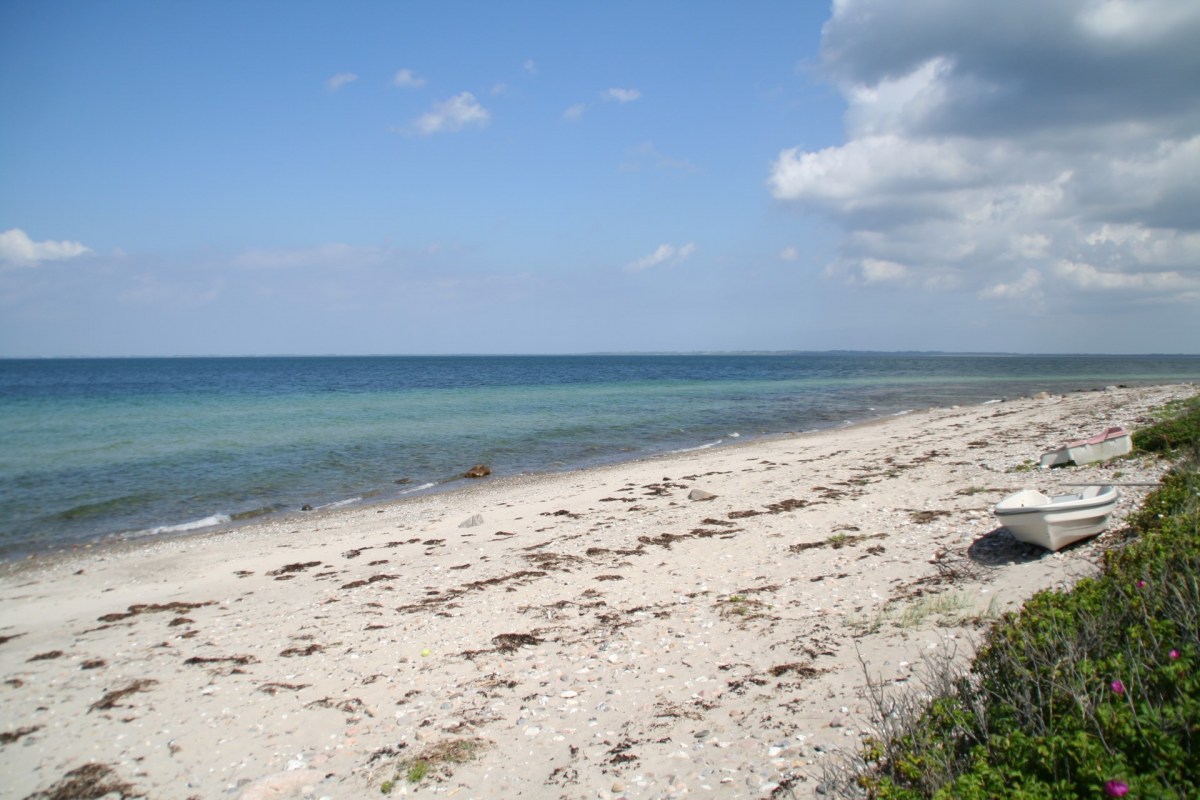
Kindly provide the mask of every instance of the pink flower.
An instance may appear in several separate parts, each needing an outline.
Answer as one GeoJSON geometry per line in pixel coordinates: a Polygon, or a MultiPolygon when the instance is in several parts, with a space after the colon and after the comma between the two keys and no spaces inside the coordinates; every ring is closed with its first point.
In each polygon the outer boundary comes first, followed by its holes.
{"type": "Polygon", "coordinates": [[[1119,695],[1123,695],[1125,692],[1125,686],[1121,680],[1117,679],[1111,682],[1110,687],[1113,692],[1119,695]]]}
{"type": "Polygon", "coordinates": [[[1139,579],[1136,583],[1137,588],[1141,589],[1146,587],[1146,581],[1142,579],[1139,579]]]}
{"type": "Polygon", "coordinates": [[[1180,656],[1180,652],[1176,649],[1171,649],[1168,655],[1173,660],[1177,660],[1180,656]]]}
{"type": "Polygon", "coordinates": [[[1128,793],[1129,789],[1127,784],[1118,780],[1110,780],[1105,783],[1104,789],[1107,795],[1111,797],[1122,797],[1128,793]]]}

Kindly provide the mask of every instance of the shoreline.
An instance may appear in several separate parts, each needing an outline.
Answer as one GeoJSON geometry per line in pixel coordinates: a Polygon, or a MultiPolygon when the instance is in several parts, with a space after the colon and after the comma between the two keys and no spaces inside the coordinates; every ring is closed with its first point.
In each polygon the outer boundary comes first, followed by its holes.
{"type": "MultiPolygon", "coordinates": [[[[801,436],[831,433],[882,423],[897,417],[943,409],[969,408],[1026,399],[1022,397],[1004,397],[966,404],[938,405],[907,409],[855,421],[806,430],[753,434],[735,434],[713,443],[647,454],[628,459],[615,455],[579,465],[556,470],[495,475],[482,479],[470,479],[462,476],[392,494],[380,492],[331,501],[309,511],[282,509],[260,513],[215,511],[201,518],[138,531],[116,532],[28,552],[17,551],[10,555],[0,555],[0,575],[19,568],[22,563],[36,564],[51,560],[115,549],[136,548],[196,537],[218,536],[269,523],[295,523],[324,514],[401,504],[425,498],[453,494],[503,482],[534,480],[579,472],[632,465],[712,450],[738,447],[801,436]],[[190,527],[201,521],[218,516],[230,517],[228,521],[200,527],[190,527]]],[[[1063,396],[1107,391],[1102,387],[1070,389],[1063,396]]],[[[1185,384],[1122,384],[1118,388],[1147,389],[1162,385],[1189,385],[1185,384]]]]}
{"type": "MultiPolygon", "coordinates": [[[[751,435],[738,434],[716,442],[688,448],[663,451],[626,459],[615,456],[600,459],[583,465],[553,470],[494,475],[479,479],[459,477],[417,487],[391,496],[363,495],[330,502],[307,511],[291,509],[232,515],[218,511],[198,521],[218,516],[229,516],[229,521],[201,527],[189,528],[195,522],[185,522],[148,530],[105,534],[91,539],[56,546],[52,548],[9,556],[0,556],[0,574],[23,563],[36,563],[78,555],[86,555],[110,549],[136,548],[196,537],[217,536],[268,523],[294,523],[358,509],[388,507],[430,498],[467,492],[493,486],[520,486],[525,481],[537,481],[563,475],[634,465],[714,450],[746,446],[763,442],[851,429],[883,422],[894,417],[940,408],[932,406],[926,409],[913,409],[823,428],[751,435]]],[[[988,400],[978,405],[1008,401],[988,400]]],[[[1075,391],[1104,391],[1100,389],[1080,389],[1075,391]]]]}
{"type": "MultiPolygon", "coordinates": [[[[1134,427],[1165,401],[1196,394],[1192,384],[1090,391],[969,406],[930,408],[832,429],[736,441],[723,446],[570,471],[502,477],[419,497],[252,522],[239,528],[25,559],[0,569],[0,770],[8,777],[0,799],[48,791],[90,763],[93,777],[127,783],[130,797],[359,797],[378,794],[385,780],[396,795],[607,797],[767,797],[784,785],[800,797],[815,797],[824,764],[855,748],[870,725],[862,659],[874,683],[916,687],[924,655],[952,650],[964,655],[995,614],[1017,608],[1035,590],[1068,584],[1095,571],[1112,532],[1053,554],[1015,543],[990,512],[1007,492],[1080,480],[1155,481],[1167,465],[1145,457],[1055,470],[1029,469],[1043,451],[1113,424],[1134,427]],[[431,775],[419,783],[405,781],[405,760],[425,760],[431,775]],[[446,756],[452,746],[471,753],[461,764],[446,756]]],[[[1117,516],[1127,514],[1148,490],[1124,489],[1117,516]]]]}

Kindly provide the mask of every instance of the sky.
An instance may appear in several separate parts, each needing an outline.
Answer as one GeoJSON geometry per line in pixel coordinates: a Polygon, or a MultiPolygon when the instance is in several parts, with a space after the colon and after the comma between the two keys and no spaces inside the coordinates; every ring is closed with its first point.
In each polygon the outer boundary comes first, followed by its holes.
{"type": "Polygon", "coordinates": [[[1059,353],[1200,353],[1200,4],[1192,0],[875,0],[716,2],[363,2],[3,0],[0,4],[0,357],[168,355],[530,353],[852,350],[1059,353]]]}

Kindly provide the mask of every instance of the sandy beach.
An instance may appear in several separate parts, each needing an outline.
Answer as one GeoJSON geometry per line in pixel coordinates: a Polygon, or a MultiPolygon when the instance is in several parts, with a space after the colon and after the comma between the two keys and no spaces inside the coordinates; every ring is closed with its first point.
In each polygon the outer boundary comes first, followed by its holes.
{"type": "MultiPolygon", "coordinates": [[[[1055,554],[1017,543],[994,521],[992,506],[1012,491],[1090,481],[1152,482],[1165,466],[1147,457],[1045,471],[1034,466],[1042,452],[1114,425],[1137,427],[1157,405],[1196,393],[1193,386],[1121,388],[922,411],[842,429],[788,436],[569,473],[470,482],[461,490],[391,504],[303,514],[216,534],[79,552],[0,565],[0,798],[346,798],[434,794],[464,798],[744,798],[820,796],[822,763],[858,746],[870,724],[866,680],[912,687],[924,657],[938,650],[967,654],[989,621],[1042,588],[1065,586],[1095,570],[1112,532],[1055,554]]],[[[1128,514],[1148,489],[1124,487],[1118,517],[1128,514]]]]}

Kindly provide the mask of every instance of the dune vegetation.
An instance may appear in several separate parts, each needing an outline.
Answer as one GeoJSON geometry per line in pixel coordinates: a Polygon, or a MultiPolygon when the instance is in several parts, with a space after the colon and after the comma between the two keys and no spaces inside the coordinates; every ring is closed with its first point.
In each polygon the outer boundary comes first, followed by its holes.
{"type": "Polygon", "coordinates": [[[1155,423],[1134,433],[1135,454],[1155,453],[1175,461],[1170,471],[1129,520],[1126,528],[1107,535],[1118,543],[1105,552],[1101,572],[1066,591],[1044,591],[1031,598],[1019,612],[1005,615],[990,629],[971,664],[963,669],[947,659],[926,669],[925,695],[894,696],[872,689],[878,735],[868,740],[855,765],[827,778],[826,786],[842,796],[903,800],[929,798],[1184,798],[1200,796],[1200,396],[1162,408],[1155,423]]]}

